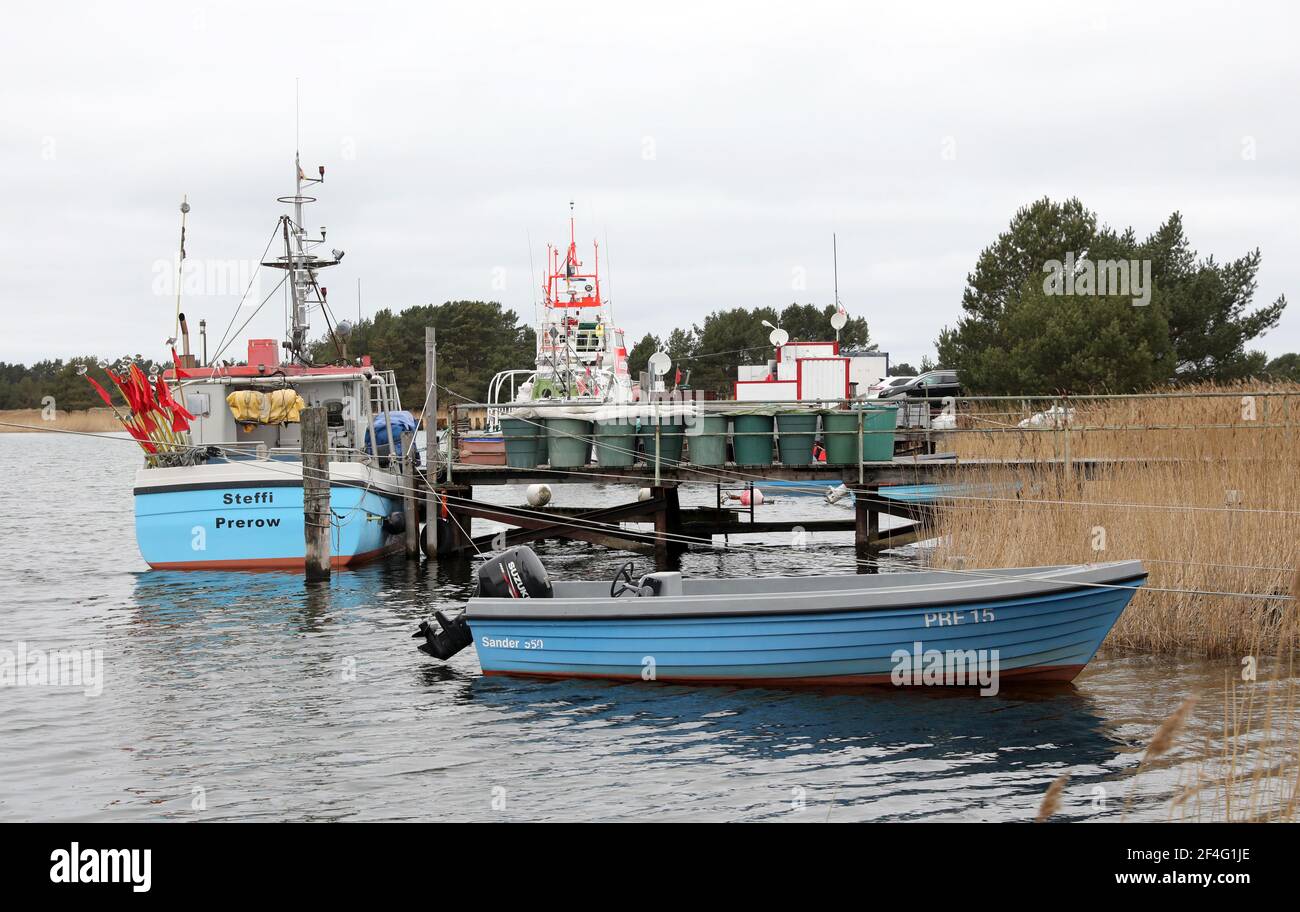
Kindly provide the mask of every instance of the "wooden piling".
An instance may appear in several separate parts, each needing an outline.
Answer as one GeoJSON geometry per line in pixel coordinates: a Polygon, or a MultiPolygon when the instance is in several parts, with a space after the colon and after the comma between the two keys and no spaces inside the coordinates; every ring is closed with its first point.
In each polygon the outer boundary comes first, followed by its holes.
{"type": "Polygon", "coordinates": [[[425,379],[426,393],[423,416],[425,433],[426,467],[426,521],[423,547],[427,558],[436,559],[438,551],[437,528],[438,508],[437,489],[440,456],[437,439],[438,392],[437,381],[436,329],[426,326],[425,337],[425,379]]]}
{"type": "Polygon", "coordinates": [[[303,509],[305,544],[305,577],[308,582],[329,579],[331,571],[331,519],[327,416],[326,408],[318,406],[303,409],[300,417],[303,478],[303,509]]]}
{"type": "Polygon", "coordinates": [[[420,552],[420,535],[419,514],[416,484],[414,433],[407,431],[401,435],[402,469],[401,473],[403,496],[404,528],[404,550],[407,559],[418,559],[420,552]]]}
{"type": "Polygon", "coordinates": [[[677,486],[652,486],[652,501],[655,505],[654,516],[655,537],[654,550],[656,569],[662,571],[676,569],[679,565],[679,557],[688,547],[682,539],[683,531],[677,486]]]}
{"type": "Polygon", "coordinates": [[[433,524],[437,530],[437,540],[434,552],[440,556],[466,556],[473,550],[472,531],[472,512],[465,509],[474,494],[470,486],[441,486],[439,493],[447,496],[446,518],[442,518],[440,510],[433,513],[433,524]]]}
{"type": "Polygon", "coordinates": [[[860,573],[875,573],[876,569],[874,562],[875,550],[872,545],[879,536],[879,513],[874,502],[878,490],[874,485],[866,488],[855,489],[855,557],[857,561],[856,569],[860,573]]]}
{"type": "Polygon", "coordinates": [[[654,554],[656,570],[666,570],[670,562],[667,536],[668,532],[668,517],[667,506],[664,499],[665,488],[656,485],[651,487],[652,496],[651,500],[654,505],[653,519],[655,532],[654,545],[654,554]]]}

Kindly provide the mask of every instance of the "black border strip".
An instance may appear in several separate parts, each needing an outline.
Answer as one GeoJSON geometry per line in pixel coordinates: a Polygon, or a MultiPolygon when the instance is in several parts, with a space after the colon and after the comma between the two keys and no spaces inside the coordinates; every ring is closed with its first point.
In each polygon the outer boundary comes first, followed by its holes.
{"type": "MultiPolygon", "coordinates": [[[[243,480],[238,481],[181,483],[166,485],[133,487],[133,495],[142,495],[207,490],[220,490],[258,488],[300,488],[304,485],[301,479],[277,479],[265,481],[243,480]]],[[[331,487],[348,487],[365,488],[368,486],[361,482],[349,480],[331,480],[331,487]]]]}

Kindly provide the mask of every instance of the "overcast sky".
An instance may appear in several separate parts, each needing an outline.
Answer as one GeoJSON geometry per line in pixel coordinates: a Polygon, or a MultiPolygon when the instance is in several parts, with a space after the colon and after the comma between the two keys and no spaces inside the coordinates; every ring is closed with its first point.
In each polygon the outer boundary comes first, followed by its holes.
{"type": "MultiPolygon", "coordinates": [[[[1078,196],[1105,221],[1146,234],[1177,208],[1196,249],[1224,260],[1261,247],[1258,305],[1287,292],[1292,308],[1261,346],[1272,354],[1300,349],[1299,59],[1295,3],[966,4],[434,3],[190,4],[9,4],[0,41],[0,360],[25,362],[84,353],[164,355],[176,305],[162,276],[176,249],[181,195],[189,194],[188,255],[203,272],[183,304],[193,327],[204,316],[217,337],[237,308],[228,277],[261,255],[292,185],[295,77],[301,80],[301,146],[305,168],[328,167],[306,224],[323,226],[347,258],[323,278],[335,310],[355,316],[358,277],[364,312],[460,298],[499,300],[531,319],[530,245],[539,274],[546,241],[567,241],[568,200],[575,199],[580,241],[601,241],[607,293],[631,338],[696,322],[715,308],[832,301],[831,234],[838,233],[840,297],[896,362],[931,354],[939,328],[957,319],[967,271],[1020,206],[1042,196],[1078,196]]],[[[284,313],[276,298],[244,334],[281,337],[284,313]]]]}

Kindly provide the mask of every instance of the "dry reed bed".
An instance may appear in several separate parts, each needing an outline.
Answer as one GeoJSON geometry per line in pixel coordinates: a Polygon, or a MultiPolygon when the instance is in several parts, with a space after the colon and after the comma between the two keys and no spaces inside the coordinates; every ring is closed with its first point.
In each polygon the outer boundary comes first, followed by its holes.
{"type": "Polygon", "coordinates": [[[111,410],[105,409],[93,409],[77,411],[60,410],[54,413],[54,420],[45,420],[42,410],[28,409],[24,410],[0,410],[0,432],[30,433],[48,431],[106,432],[122,430],[122,426],[111,410]]]}
{"type": "MultiPolygon", "coordinates": [[[[975,404],[978,415],[963,414],[947,445],[962,457],[1042,458],[1046,457],[1146,459],[1089,471],[1043,466],[1016,472],[989,469],[987,481],[1014,483],[1010,491],[979,492],[947,502],[937,521],[941,542],[934,559],[942,566],[1016,566],[1139,558],[1147,562],[1150,578],[1111,634],[1108,644],[1156,652],[1190,651],[1207,656],[1275,655],[1297,645],[1294,600],[1257,598],[1289,595],[1294,579],[1300,527],[1300,477],[1293,419],[1300,419],[1300,386],[1267,388],[1291,395],[1242,399],[1259,388],[1227,388],[1231,396],[1204,395],[1225,389],[1201,389],[1198,396],[1073,402],[1073,421],[1069,428],[992,433],[986,429],[991,413],[986,402],[975,404]]],[[[1006,410],[998,420],[1013,427],[1027,412],[1006,410]]],[[[1041,410],[1051,404],[1040,401],[1029,406],[1041,410]]]]}

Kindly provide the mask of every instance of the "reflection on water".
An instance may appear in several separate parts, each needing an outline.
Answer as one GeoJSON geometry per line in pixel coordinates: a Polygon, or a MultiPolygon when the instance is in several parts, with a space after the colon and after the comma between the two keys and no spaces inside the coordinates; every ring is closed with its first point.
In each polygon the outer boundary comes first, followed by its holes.
{"type": "MultiPolygon", "coordinates": [[[[85,507],[78,527],[55,509],[0,511],[0,596],[5,622],[4,647],[101,649],[107,678],[101,697],[49,686],[0,689],[0,819],[414,819],[1002,820],[1031,818],[1048,783],[1068,771],[1064,815],[1079,820],[1117,819],[1130,796],[1129,817],[1164,819],[1185,758],[1221,724],[1219,699],[1230,664],[1119,656],[1098,659],[1072,687],[1008,690],[994,698],[935,691],[816,692],[483,678],[471,650],[442,665],[420,654],[409,634],[436,607],[453,606],[469,592],[472,562],[425,565],[394,558],[308,588],[296,575],[149,572],[134,548],[129,487],[135,460],[131,447],[103,441],[0,434],[0,471],[21,480],[20,503],[52,506],[70,497],[85,507]],[[1184,747],[1134,785],[1129,776],[1153,730],[1192,689],[1206,695],[1184,747]]],[[[848,536],[816,536],[806,552],[777,546],[760,553],[691,552],[683,560],[687,574],[738,576],[852,571],[848,536]]],[[[549,543],[539,550],[557,577],[606,578],[626,557],[581,544],[549,543]]],[[[556,486],[557,503],[578,504],[630,498],[629,491],[556,486]]],[[[824,519],[843,509],[803,498],[762,508],[824,519]]],[[[714,491],[701,488],[687,502],[713,503],[714,491]]],[[[521,503],[521,491],[495,491],[492,498],[521,503]]]]}

